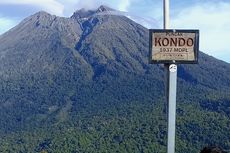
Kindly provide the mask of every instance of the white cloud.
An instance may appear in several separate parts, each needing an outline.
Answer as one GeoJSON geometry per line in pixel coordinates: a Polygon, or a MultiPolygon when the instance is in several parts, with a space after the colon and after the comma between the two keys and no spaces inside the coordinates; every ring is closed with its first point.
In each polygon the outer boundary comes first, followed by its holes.
{"type": "Polygon", "coordinates": [[[208,2],[210,3],[206,3],[193,6],[189,8],[185,8],[182,10],[180,12],[176,17],[172,19],[171,26],[171,27],[176,29],[180,28],[199,29],[200,31],[200,50],[201,50],[209,54],[222,59],[226,59],[225,55],[226,56],[228,56],[228,60],[230,63],[230,50],[229,46],[230,42],[230,19],[229,21],[230,13],[230,3],[219,2],[214,3],[208,2]]]}
{"type": "Polygon", "coordinates": [[[0,35],[6,31],[10,29],[15,26],[16,23],[19,23],[15,20],[11,20],[6,18],[0,17],[0,26],[1,24],[0,29],[0,35]]]}
{"type": "Polygon", "coordinates": [[[95,8],[99,5],[100,5],[100,1],[90,0],[79,0],[78,2],[77,0],[76,6],[80,8],[90,9],[94,9],[95,8]]]}
{"type": "Polygon", "coordinates": [[[4,1],[0,1],[0,6],[1,4],[10,5],[31,5],[37,7],[38,7],[43,10],[49,12],[49,13],[61,16],[63,16],[64,6],[64,5],[60,3],[55,0],[19,0],[21,1],[17,0],[8,0],[4,1]]]}
{"type": "Polygon", "coordinates": [[[123,0],[121,1],[120,2],[118,8],[120,11],[128,11],[128,7],[130,6],[131,2],[130,0],[123,0]]]}
{"type": "Polygon", "coordinates": [[[143,17],[139,16],[129,13],[124,13],[121,15],[124,15],[134,21],[140,24],[146,28],[151,29],[158,29],[160,28],[159,23],[157,20],[151,17],[145,16],[143,17]]]}

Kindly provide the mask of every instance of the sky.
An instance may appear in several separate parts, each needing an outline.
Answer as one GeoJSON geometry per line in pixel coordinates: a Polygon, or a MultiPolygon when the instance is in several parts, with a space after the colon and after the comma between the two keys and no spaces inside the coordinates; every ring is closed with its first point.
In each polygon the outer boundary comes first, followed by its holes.
{"type": "MultiPolygon", "coordinates": [[[[53,15],[69,17],[77,10],[82,8],[91,9],[95,9],[102,5],[106,5],[122,12],[129,17],[147,28],[162,29],[163,25],[163,0],[0,0],[0,35],[18,24],[23,19],[41,10],[45,11],[53,15]]],[[[170,29],[200,29],[200,50],[207,54],[230,63],[230,0],[170,0],[170,29]]]]}

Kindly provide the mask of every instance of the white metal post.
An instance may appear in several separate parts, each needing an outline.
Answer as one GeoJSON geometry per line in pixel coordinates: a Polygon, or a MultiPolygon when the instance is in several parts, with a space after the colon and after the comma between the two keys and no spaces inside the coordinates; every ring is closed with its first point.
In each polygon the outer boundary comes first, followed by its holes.
{"type": "Polygon", "coordinates": [[[168,77],[168,90],[167,94],[168,104],[168,132],[167,141],[168,139],[167,146],[167,153],[174,153],[175,151],[175,140],[176,122],[176,96],[177,78],[177,67],[175,64],[171,64],[169,67],[169,73],[168,71],[169,76],[168,77]]]}
{"type": "Polygon", "coordinates": [[[164,29],[168,29],[169,27],[169,16],[170,18],[169,13],[169,0],[164,0],[163,4],[164,6],[163,10],[164,12],[163,11],[164,16],[163,14],[164,18],[164,29]]]}
{"type": "MultiPolygon", "coordinates": [[[[176,122],[176,96],[177,78],[177,66],[174,64],[168,65],[170,64],[165,64],[166,78],[166,93],[168,108],[168,127],[167,146],[167,153],[174,153],[175,151],[175,140],[176,122]]],[[[169,17],[170,19],[169,10],[169,0],[163,0],[164,6],[164,29],[169,29],[169,17]]]]}

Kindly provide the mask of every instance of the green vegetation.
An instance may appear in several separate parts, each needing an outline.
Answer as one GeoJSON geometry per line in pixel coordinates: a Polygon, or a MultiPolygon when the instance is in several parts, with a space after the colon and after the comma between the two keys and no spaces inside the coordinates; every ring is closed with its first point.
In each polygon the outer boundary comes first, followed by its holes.
{"type": "MultiPolygon", "coordinates": [[[[13,133],[8,134],[1,139],[0,144],[0,152],[50,152],[65,153],[80,152],[92,153],[96,152],[101,153],[105,152],[114,153],[118,152],[123,153],[137,153],[141,152],[148,153],[156,152],[163,153],[166,151],[166,117],[162,106],[162,102],[158,104],[138,102],[132,102],[130,103],[122,103],[118,105],[97,110],[94,113],[88,112],[90,110],[81,110],[81,113],[77,113],[76,115],[70,116],[72,121],[68,120],[62,122],[58,122],[54,124],[47,123],[36,127],[30,127],[29,129],[13,133]]],[[[229,117],[223,114],[219,114],[216,112],[204,110],[198,106],[190,104],[183,104],[179,103],[177,117],[177,130],[176,149],[178,153],[191,152],[198,152],[205,144],[216,144],[229,149],[230,139],[229,123],[230,125],[229,117]]]]}

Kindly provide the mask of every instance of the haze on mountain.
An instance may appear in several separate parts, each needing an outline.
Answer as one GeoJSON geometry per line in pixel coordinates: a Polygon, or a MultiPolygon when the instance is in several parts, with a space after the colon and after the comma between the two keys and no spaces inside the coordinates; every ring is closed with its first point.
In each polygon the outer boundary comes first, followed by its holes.
{"type": "MultiPolygon", "coordinates": [[[[54,16],[42,11],[28,17],[15,27],[0,36],[0,140],[0,152],[113,152],[166,152],[166,106],[164,90],[164,68],[160,65],[149,65],[148,60],[148,29],[121,15],[115,10],[105,6],[101,6],[95,10],[88,10],[82,9],[75,12],[68,18],[54,16]]],[[[178,72],[177,113],[177,132],[176,151],[183,153],[198,152],[204,145],[211,144],[221,145],[226,150],[230,150],[230,64],[219,60],[199,52],[199,64],[193,65],[179,65],[178,72]]]]}

